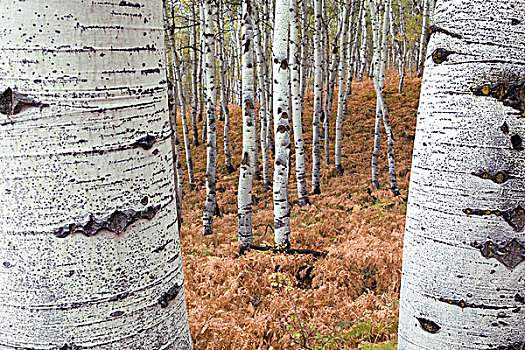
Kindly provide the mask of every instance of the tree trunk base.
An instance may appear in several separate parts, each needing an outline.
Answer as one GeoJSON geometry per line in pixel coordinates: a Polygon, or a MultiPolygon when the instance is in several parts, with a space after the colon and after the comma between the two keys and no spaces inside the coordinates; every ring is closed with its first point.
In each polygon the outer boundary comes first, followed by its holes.
{"type": "Polygon", "coordinates": [[[299,198],[298,201],[298,205],[301,207],[303,207],[311,204],[308,197],[304,198],[299,198]]]}
{"type": "Polygon", "coordinates": [[[340,164],[338,165],[336,165],[335,168],[336,176],[340,177],[343,176],[344,172],[344,170],[340,164]]]}
{"type": "Polygon", "coordinates": [[[230,174],[236,171],[235,167],[232,166],[234,165],[228,164],[230,165],[226,165],[226,171],[229,175],[230,174]]]}

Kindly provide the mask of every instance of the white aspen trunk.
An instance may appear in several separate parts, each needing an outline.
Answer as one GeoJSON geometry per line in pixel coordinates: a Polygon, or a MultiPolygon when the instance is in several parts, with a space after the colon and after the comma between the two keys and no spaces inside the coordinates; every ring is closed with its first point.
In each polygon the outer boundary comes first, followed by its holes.
{"type": "MultiPolygon", "coordinates": [[[[267,103],[267,112],[266,116],[267,128],[267,145],[273,152],[275,155],[275,147],[273,137],[273,83],[271,78],[273,75],[273,64],[269,64],[267,67],[267,73],[265,76],[265,80],[267,103]]],[[[264,48],[264,62],[269,61],[267,57],[271,57],[271,52],[269,42],[269,28],[273,28],[273,16],[270,16],[270,12],[268,6],[268,0],[262,0],[262,16],[263,20],[262,22],[263,28],[262,28],[264,48]]]]}
{"type": "Polygon", "coordinates": [[[380,16],[380,3],[376,4],[373,2],[378,0],[366,0],[370,13],[372,31],[373,41],[373,50],[372,67],[374,87],[376,94],[376,108],[374,132],[374,140],[371,165],[372,178],[371,180],[372,188],[377,189],[379,188],[379,174],[378,163],[381,140],[381,122],[382,112],[381,99],[382,95],[379,84],[380,66],[379,62],[381,53],[381,47],[379,43],[380,37],[380,30],[379,26],[380,16]]]}
{"type": "Polygon", "coordinates": [[[322,0],[314,0],[314,13],[315,19],[314,42],[314,99],[313,122],[312,156],[312,194],[321,194],[320,185],[320,165],[321,161],[320,152],[320,136],[321,122],[323,111],[323,84],[322,65],[323,61],[322,56],[321,30],[322,22],[322,0]]]}
{"type": "MultiPolygon", "coordinates": [[[[194,181],[193,164],[191,154],[191,148],[187,123],[186,102],[184,96],[182,82],[182,78],[180,70],[181,65],[176,50],[174,35],[174,27],[170,29],[169,22],[169,16],[166,4],[164,4],[164,12],[169,41],[171,48],[173,63],[171,68],[173,77],[173,87],[172,91],[173,97],[172,126],[175,137],[175,150],[177,158],[177,176],[180,177],[178,183],[178,192],[180,195],[180,200],[182,200],[183,190],[183,184],[182,167],[180,159],[180,143],[176,123],[177,105],[175,101],[175,94],[177,94],[181,108],[181,121],[183,129],[184,144],[185,148],[186,163],[188,172],[189,184],[190,189],[193,190],[195,186],[194,181]]],[[[172,21],[173,19],[173,10],[172,12],[172,21]]],[[[173,27],[176,23],[172,23],[173,27]]]]}
{"type": "Polygon", "coordinates": [[[425,64],[413,157],[405,236],[400,307],[399,349],[437,349],[441,350],[486,349],[512,350],[525,347],[524,268],[524,185],[525,157],[523,145],[525,106],[524,102],[525,48],[524,26],[525,2],[518,0],[465,0],[452,2],[438,1],[433,22],[440,25],[433,28],[428,48],[431,53],[425,64]]]}
{"type": "Polygon", "coordinates": [[[180,203],[177,207],[177,213],[181,221],[182,219],[182,203],[181,203],[183,195],[183,182],[182,165],[180,159],[180,142],[177,129],[177,105],[176,100],[174,97],[176,94],[176,90],[173,84],[172,86],[171,93],[171,98],[169,99],[172,103],[171,108],[169,113],[171,130],[172,130],[172,149],[174,156],[174,161],[173,165],[176,176],[176,182],[175,187],[177,195],[177,199],[180,203]]]}
{"type": "Polygon", "coordinates": [[[423,71],[423,67],[425,59],[427,31],[428,25],[430,8],[429,10],[429,0],[423,0],[423,7],[422,24],[419,45],[418,66],[418,77],[422,76],[423,71]]]}
{"type": "Polygon", "coordinates": [[[403,94],[403,86],[405,75],[406,58],[407,52],[406,26],[404,16],[404,10],[402,0],[398,0],[399,10],[400,15],[399,19],[400,25],[400,29],[403,40],[402,44],[402,48],[400,56],[399,67],[398,67],[400,78],[398,90],[399,94],[403,94]]]}
{"type": "Polygon", "coordinates": [[[297,0],[289,0],[290,4],[290,33],[289,54],[292,110],[294,141],[296,161],[295,160],[296,170],[298,201],[299,206],[304,206],[310,203],[309,201],[305,169],[305,160],[303,132],[302,113],[302,104],[303,96],[301,96],[301,89],[300,64],[301,60],[299,56],[299,20],[297,4],[297,0]]]}
{"type": "Polygon", "coordinates": [[[192,83],[192,108],[191,121],[192,133],[193,145],[198,148],[199,144],[197,122],[197,113],[199,102],[199,95],[198,91],[200,82],[198,80],[199,61],[200,59],[197,53],[198,49],[197,44],[197,37],[196,22],[197,24],[196,13],[197,9],[196,8],[197,4],[195,0],[192,0],[192,21],[193,25],[191,27],[190,40],[192,65],[192,75],[191,79],[192,83]]]}
{"type": "MultiPolygon", "coordinates": [[[[325,110],[324,129],[323,127],[324,135],[324,142],[325,164],[328,165],[330,164],[330,151],[329,147],[330,123],[332,109],[332,105],[336,79],[337,75],[337,69],[340,58],[338,55],[338,49],[334,42],[331,62],[328,74],[328,77],[326,87],[325,110]]],[[[337,36],[335,41],[337,43],[337,36]]]]}
{"type": "Polygon", "coordinates": [[[360,58],[360,63],[358,77],[359,81],[362,81],[367,59],[367,50],[368,52],[367,43],[367,11],[366,0],[362,0],[361,7],[362,5],[363,13],[361,19],[362,20],[361,25],[361,35],[360,58]]]}
{"type": "Polygon", "coordinates": [[[301,123],[302,121],[302,113],[304,113],[304,103],[306,83],[307,78],[308,54],[308,30],[309,22],[308,11],[308,7],[307,0],[301,0],[301,40],[300,69],[300,85],[301,107],[301,123]]]}
{"type": "Polygon", "coordinates": [[[216,72],[214,45],[215,37],[213,18],[213,0],[203,0],[204,25],[204,29],[203,33],[205,45],[205,50],[204,52],[205,60],[206,106],[206,117],[205,123],[207,127],[207,158],[206,181],[206,199],[203,214],[203,235],[209,235],[213,233],[213,216],[217,210],[216,191],[216,175],[217,171],[216,162],[217,151],[216,136],[216,105],[217,99],[215,71],[216,72]]]}
{"type": "MultiPolygon", "coordinates": [[[[346,113],[346,96],[345,85],[346,67],[347,61],[345,55],[347,51],[347,46],[348,44],[347,39],[349,12],[350,0],[346,0],[343,7],[342,22],[342,30],[340,38],[339,56],[340,56],[338,71],[338,105],[336,121],[335,150],[334,157],[335,168],[337,176],[342,176],[344,171],[341,162],[342,134],[342,124],[344,116],[343,113],[346,113]]],[[[352,83],[349,79],[348,84],[352,83]]]]}
{"type": "MultiPolygon", "coordinates": [[[[173,50],[173,55],[175,59],[175,65],[174,70],[175,76],[175,80],[177,84],[177,91],[179,102],[181,105],[181,120],[183,131],[186,161],[189,183],[190,190],[193,190],[195,188],[195,184],[193,166],[192,158],[191,153],[191,145],[188,127],[187,122],[187,118],[186,101],[183,93],[182,78],[180,68],[180,62],[177,53],[173,50]]],[[[175,130],[177,137],[178,139],[178,132],[175,130]]]]}
{"type": "Polygon", "coordinates": [[[238,240],[249,243],[253,243],[252,228],[252,189],[255,154],[253,144],[257,143],[254,137],[254,130],[256,122],[255,117],[254,88],[253,59],[252,9],[251,0],[243,0],[242,7],[242,84],[243,145],[242,156],[240,169],[238,191],[238,240]]]}
{"type": "Polygon", "coordinates": [[[381,108],[383,124],[387,138],[387,157],[388,161],[390,186],[393,193],[397,197],[400,193],[397,184],[397,180],[395,167],[394,148],[394,140],[390,122],[388,109],[384,98],[385,76],[385,69],[387,61],[387,45],[388,41],[389,19],[392,1],[393,0],[386,0],[385,7],[383,13],[383,21],[381,51],[380,71],[378,79],[379,79],[378,83],[379,91],[378,97],[381,108]]]}
{"type": "Polygon", "coordinates": [[[254,27],[255,29],[254,41],[257,65],[257,88],[259,104],[260,137],[263,172],[263,178],[264,186],[267,190],[271,187],[271,183],[269,167],[269,145],[267,137],[268,129],[268,124],[267,120],[268,110],[266,95],[266,82],[267,71],[266,62],[261,45],[261,39],[262,33],[259,27],[260,21],[260,15],[257,6],[252,6],[256,23],[254,27]]]}
{"type": "Polygon", "coordinates": [[[192,349],[186,309],[180,250],[171,135],[168,112],[162,3],[158,1],[141,2],[141,7],[120,6],[118,16],[112,12],[116,4],[60,1],[30,2],[3,0],[2,5],[2,28],[0,32],[0,155],[2,162],[0,169],[0,262],[0,349],[98,349],[192,349]]]}
{"type": "Polygon", "coordinates": [[[274,175],[273,188],[274,220],[274,226],[275,234],[274,241],[276,246],[282,248],[289,248],[290,244],[290,213],[288,199],[288,171],[291,144],[290,143],[290,119],[288,114],[289,86],[288,44],[289,30],[289,7],[288,0],[276,0],[273,43],[273,82],[274,102],[273,108],[274,120],[275,150],[274,175]]]}
{"type": "Polygon", "coordinates": [[[219,57],[220,67],[219,71],[220,75],[220,101],[221,107],[224,117],[224,130],[223,141],[225,160],[225,168],[227,173],[232,173],[236,170],[232,165],[231,161],[230,142],[229,132],[230,128],[230,115],[228,105],[228,100],[226,88],[226,73],[227,69],[225,61],[225,48],[224,39],[225,35],[224,24],[224,17],[223,13],[224,9],[223,4],[224,0],[220,0],[219,3],[218,30],[219,36],[219,57]]]}

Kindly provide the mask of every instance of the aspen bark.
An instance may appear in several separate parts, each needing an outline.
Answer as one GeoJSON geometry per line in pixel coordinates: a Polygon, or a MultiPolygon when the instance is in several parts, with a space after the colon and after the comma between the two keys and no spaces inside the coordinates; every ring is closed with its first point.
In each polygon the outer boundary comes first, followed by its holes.
{"type": "Polygon", "coordinates": [[[309,200],[305,170],[305,160],[302,115],[302,104],[303,96],[301,96],[301,91],[300,64],[301,60],[299,56],[299,20],[297,4],[297,0],[289,0],[290,6],[290,36],[289,51],[291,94],[294,141],[296,161],[295,160],[296,169],[297,189],[299,206],[304,206],[309,204],[309,200]]]}
{"type": "Polygon", "coordinates": [[[263,172],[263,180],[265,188],[268,189],[271,187],[271,183],[269,167],[269,144],[267,134],[271,132],[268,128],[268,120],[269,108],[267,104],[266,91],[266,85],[267,69],[266,60],[263,52],[261,39],[262,35],[262,31],[260,29],[260,14],[256,6],[252,6],[254,13],[254,17],[256,21],[254,28],[255,30],[254,37],[257,66],[257,89],[259,104],[260,137],[263,172]]]}
{"type": "MultiPolygon", "coordinates": [[[[338,105],[336,121],[335,150],[334,160],[336,173],[338,176],[342,176],[344,171],[341,164],[342,133],[342,124],[344,116],[346,112],[346,101],[345,97],[347,96],[345,89],[346,65],[347,61],[345,55],[347,51],[347,46],[348,44],[347,39],[349,12],[349,8],[351,4],[350,0],[346,0],[343,6],[342,23],[342,31],[340,37],[339,58],[338,77],[338,105]]],[[[352,83],[348,80],[348,84],[352,83]]]]}
{"type": "Polygon", "coordinates": [[[323,112],[323,69],[322,65],[323,61],[322,54],[321,32],[322,20],[322,0],[314,0],[315,31],[314,32],[314,103],[312,153],[312,194],[321,194],[320,185],[320,165],[321,161],[320,152],[320,141],[321,123],[323,112]]]}
{"type": "Polygon", "coordinates": [[[168,109],[162,5],[160,1],[141,2],[141,8],[103,2],[76,2],[74,6],[66,1],[25,2],[6,0],[2,2],[2,23],[0,47],[0,179],[0,262],[0,349],[98,349],[192,349],[186,309],[176,210],[175,179],[168,109]]]}
{"type": "Polygon", "coordinates": [[[223,10],[224,12],[223,1],[225,0],[220,0],[219,3],[218,30],[219,34],[219,57],[220,67],[219,71],[220,77],[220,103],[222,112],[224,116],[224,130],[223,141],[225,160],[225,168],[228,173],[232,173],[236,170],[232,165],[231,161],[230,142],[229,131],[230,133],[230,115],[228,106],[228,102],[226,86],[226,73],[227,69],[225,61],[225,47],[224,40],[225,34],[223,10]]]}
{"type": "Polygon", "coordinates": [[[288,171],[291,144],[290,143],[290,124],[288,112],[289,86],[288,42],[289,32],[289,5],[288,0],[277,0],[275,6],[275,14],[273,44],[273,88],[274,96],[273,103],[275,146],[274,177],[273,190],[275,245],[279,247],[290,247],[290,213],[288,199],[288,171]]]}
{"type": "Polygon", "coordinates": [[[197,53],[199,51],[197,47],[197,32],[196,25],[197,27],[196,11],[197,11],[196,7],[197,5],[195,0],[192,0],[192,23],[190,36],[190,40],[192,65],[192,75],[191,79],[192,83],[192,108],[191,121],[192,133],[193,145],[198,148],[199,144],[197,122],[197,113],[199,102],[199,95],[198,88],[200,83],[198,80],[199,61],[200,59],[197,53]]]}
{"type": "Polygon", "coordinates": [[[367,59],[367,4],[367,0],[362,0],[361,5],[363,11],[361,19],[361,35],[360,58],[360,63],[358,77],[359,81],[362,81],[367,59]]]}
{"type": "Polygon", "coordinates": [[[216,161],[217,152],[216,133],[216,106],[217,96],[215,71],[216,73],[215,56],[215,36],[213,19],[214,13],[213,0],[203,0],[204,26],[204,31],[203,33],[205,45],[205,59],[206,107],[206,116],[205,121],[207,128],[207,157],[206,180],[206,199],[203,214],[203,235],[209,235],[213,233],[213,217],[217,209],[216,190],[216,176],[217,172],[216,161]]]}
{"type": "Polygon", "coordinates": [[[525,42],[523,34],[524,29],[525,3],[520,0],[467,0],[463,1],[438,1],[434,15],[436,26],[432,28],[423,78],[413,157],[404,246],[403,269],[400,306],[399,349],[442,349],[446,350],[481,349],[519,349],[524,347],[524,243],[523,236],[525,212],[523,208],[525,159],[523,151],[524,81],[525,42]]]}
{"type": "Polygon", "coordinates": [[[254,164],[255,160],[254,144],[256,144],[256,138],[254,138],[254,130],[256,122],[255,117],[254,86],[253,51],[252,10],[251,0],[243,0],[242,7],[242,89],[243,141],[242,157],[239,176],[238,197],[238,240],[244,242],[253,243],[252,228],[252,189],[254,164]]]}
{"type": "Polygon", "coordinates": [[[422,24],[419,45],[419,53],[418,58],[419,56],[418,67],[418,76],[421,76],[423,71],[423,67],[425,59],[426,48],[427,42],[426,44],[427,31],[429,19],[430,6],[429,5],[430,0],[423,0],[423,7],[422,24]]]}

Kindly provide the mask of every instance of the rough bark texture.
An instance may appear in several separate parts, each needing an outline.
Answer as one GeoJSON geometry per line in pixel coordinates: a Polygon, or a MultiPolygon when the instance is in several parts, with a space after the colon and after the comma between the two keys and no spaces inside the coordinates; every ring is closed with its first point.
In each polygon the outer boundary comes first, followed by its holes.
{"type": "Polygon", "coordinates": [[[252,6],[250,0],[244,0],[242,6],[242,100],[243,130],[243,144],[242,157],[239,177],[238,196],[238,240],[253,243],[252,228],[252,202],[253,166],[256,156],[253,145],[257,143],[254,137],[255,119],[254,86],[253,53],[252,16],[252,6]]]}
{"type": "Polygon", "coordinates": [[[288,199],[288,184],[289,162],[291,144],[290,143],[290,124],[288,100],[289,100],[289,70],[287,50],[288,46],[289,28],[289,11],[288,0],[277,0],[275,7],[275,15],[273,45],[273,81],[274,103],[273,107],[274,121],[275,149],[274,176],[273,189],[275,242],[276,246],[290,247],[290,213],[288,199]]]}
{"type": "Polygon", "coordinates": [[[525,40],[524,33],[525,2],[518,0],[465,0],[461,1],[438,1],[434,16],[434,27],[429,41],[428,52],[444,49],[454,53],[442,60],[432,55],[426,59],[414,149],[404,248],[399,331],[399,349],[506,349],[520,349],[524,347],[525,324],[524,237],[525,212],[523,206],[525,199],[523,174],[525,170],[525,154],[519,145],[525,131],[522,118],[524,114],[525,40]]]}
{"type": "Polygon", "coordinates": [[[26,2],[6,0],[2,2],[0,41],[0,179],[0,325],[0,349],[192,349],[186,312],[176,210],[173,158],[168,112],[162,5],[160,1],[141,1],[136,7],[117,2],[75,2],[74,7],[67,1],[26,2]]]}

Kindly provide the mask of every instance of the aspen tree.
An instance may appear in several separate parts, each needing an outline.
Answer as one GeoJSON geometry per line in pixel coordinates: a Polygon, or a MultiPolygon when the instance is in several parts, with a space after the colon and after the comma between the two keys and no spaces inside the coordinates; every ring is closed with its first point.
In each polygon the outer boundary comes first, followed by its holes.
{"type": "Polygon", "coordinates": [[[305,160],[302,117],[302,104],[303,96],[301,96],[300,75],[299,38],[299,20],[297,4],[297,0],[289,0],[290,6],[290,32],[289,55],[292,110],[295,153],[295,158],[298,200],[299,206],[304,206],[309,204],[309,200],[308,193],[305,170],[305,160]]]}
{"type": "Polygon", "coordinates": [[[251,0],[243,0],[242,7],[242,91],[243,141],[242,157],[239,176],[238,195],[238,240],[244,242],[253,243],[252,229],[252,189],[254,164],[256,156],[253,145],[258,141],[254,137],[254,129],[256,125],[255,114],[254,90],[253,49],[252,12],[252,5],[251,0]]]}
{"type": "Polygon", "coordinates": [[[66,1],[27,2],[3,0],[0,51],[0,184],[0,262],[0,349],[147,349],[191,349],[180,252],[173,152],[171,147],[172,131],[169,124],[162,5],[160,1],[142,1],[139,7],[122,3],[66,1]]]}
{"type": "Polygon", "coordinates": [[[495,349],[507,350],[523,348],[525,344],[524,271],[524,244],[525,212],[523,208],[525,157],[521,140],[525,131],[522,119],[525,115],[524,82],[525,41],[524,30],[525,2],[518,0],[466,0],[451,2],[438,0],[432,26],[423,79],[414,148],[404,241],[399,332],[399,349],[437,349],[442,350],[495,349]]]}
{"type": "MultiPolygon", "coordinates": [[[[339,177],[343,175],[343,169],[341,164],[342,132],[342,123],[344,116],[344,112],[346,115],[346,108],[345,106],[347,102],[345,98],[346,96],[345,84],[346,68],[347,61],[345,55],[347,52],[347,44],[348,46],[347,38],[349,14],[349,8],[352,4],[350,0],[346,0],[343,6],[343,12],[342,16],[343,18],[341,26],[342,30],[340,37],[339,57],[340,55],[338,71],[338,105],[336,121],[335,153],[334,159],[336,173],[339,177]]],[[[346,84],[351,84],[350,79],[346,84]]]]}
{"type": "Polygon", "coordinates": [[[205,123],[207,127],[207,157],[206,180],[206,195],[205,206],[203,212],[203,235],[209,235],[213,233],[213,216],[218,211],[216,195],[216,176],[217,172],[216,161],[217,152],[216,133],[216,106],[217,96],[215,71],[216,73],[215,56],[215,40],[214,23],[213,19],[214,15],[214,9],[213,0],[203,0],[204,27],[203,34],[204,39],[204,43],[206,96],[206,114],[205,123]]]}
{"type": "Polygon", "coordinates": [[[274,95],[273,102],[275,146],[275,154],[273,184],[273,190],[275,245],[279,247],[284,247],[289,248],[290,244],[290,212],[288,200],[288,171],[291,144],[290,143],[290,133],[289,108],[288,104],[289,96],[289,72],[288,55],[289,19],[289,5],[288,0],[277,0],[275,4],[275,12],[272,60],[273,66],[273,91],[274,95]]]}
{"type": "Polygon", "coordinates": [[[314,32],[314,100],[313,123],[312,156],[312,194],[321,194],[320,185],[320,165],[321,161],[320,150],[320,141],[321,123],[323,112],[323,58],[321,37],[322,15],[322,0],[314,0],[315,31],[314,32]]]}

